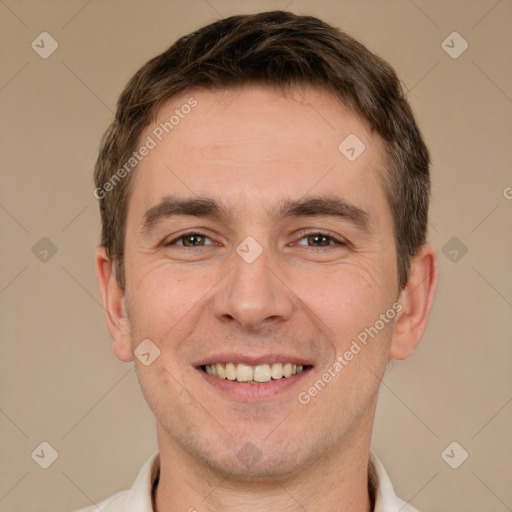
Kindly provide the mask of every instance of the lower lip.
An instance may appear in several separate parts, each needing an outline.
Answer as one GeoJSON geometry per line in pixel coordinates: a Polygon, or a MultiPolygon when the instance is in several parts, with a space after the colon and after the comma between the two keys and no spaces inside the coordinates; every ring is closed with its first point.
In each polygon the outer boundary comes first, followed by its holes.
{"type": "Polygon", "coordinates": [[[266,383],[251,384],[223,379],[208,374],[200,368],[197,369],[208,384],[210,384],[231,398],[242,401],[251,402],[260,401],[274,397],[289,389],[299,382],[303,380],[304,376],[312,369],[308,367],[299,374],[274,380],[272,379],[266,383]]]}

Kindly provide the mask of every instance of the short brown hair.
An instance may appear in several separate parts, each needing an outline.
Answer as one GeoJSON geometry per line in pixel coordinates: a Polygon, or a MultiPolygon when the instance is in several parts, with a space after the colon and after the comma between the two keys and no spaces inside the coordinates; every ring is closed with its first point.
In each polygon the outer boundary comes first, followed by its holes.
{"type": "MultiPolygon", "coordinates": [[[[312,85],[333,92],[353,112],[367,122],[371,131],[377,133],[384,140],[386,151],[386,171],[382,177],[384,189],[393,217],[395,242],[397,250],[398,286],[401,291],[407,283],[411,259],[426,241],[430,192],[429,154],[396,74],[390,65],[344,32],[314,17],[296,15],[282,10],[255,14],[234,16],[215,22],[177,40],[171,47],[142,66],[127,84],[119,99],[115,118],[103,137],[94,173],[96,190],[100,190],[130,158],[143,131],[165,101],[192,87],[216,89],[258,84],[284,88],[300,85],[312,85]]],[[[122,179],[99,197],[102,222],[101,242],[113,264],[119,285],[125,289],[124,252],[127,207],[134,173],[124,173],[122,179]]]]}

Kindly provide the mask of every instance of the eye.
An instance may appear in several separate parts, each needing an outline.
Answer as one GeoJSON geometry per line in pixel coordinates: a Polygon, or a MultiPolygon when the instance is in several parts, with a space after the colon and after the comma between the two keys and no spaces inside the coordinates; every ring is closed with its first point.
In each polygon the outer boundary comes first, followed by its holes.
{"type": "Polygon", "coordinates": [[[299,241],[306,240],[306,244],[299,243],[296,245],[306,245],[310,247],[326,247],[336,245],[346,245],[346,243],[326,233],[322,232],[312,232],[304,235],[299,241]],[[308,245],[311,243],[313,245],[308,245]]]}
{"type": "Polygon", "coordinates": [[[204,243],[206,240],[210,240],[205,234],[198,232],[187,232],[174,239],[171,241],[164,244],[166,246],[179,245],[185,247],[192,248],[197,247],[201,247],[205,245],[212,245],[204,243]],[[182,244],[177,242],[182,241],[182,244]]]}
{"type": "MultiPolygon", "coordinates": [[[[311,232],[303,235],[296,245],[305,245],[309,247],[317,248],[348,245],[345,242],[324,232],[311,232]],[[302,241],[306,241],[306,243],[302,243],[302,241]]],[[[188,248],[203,247],[206,245],[214,245],[210,238],[203,233],[195,231],[192,231],[182,234],[178,237],[164,244],[166,246],[180,246],[188,248]],[[208,240],[212,243],[207,243],[208,240]]]]}

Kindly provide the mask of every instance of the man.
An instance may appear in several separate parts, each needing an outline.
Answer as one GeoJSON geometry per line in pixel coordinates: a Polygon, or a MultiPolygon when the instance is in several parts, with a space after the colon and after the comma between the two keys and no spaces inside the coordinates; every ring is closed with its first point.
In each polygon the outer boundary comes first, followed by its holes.
{"type": "Polygon", "coordinates": [[[144,467],[132,488],[85,510],[142,512],[211,511],[406,512],[416,510],[397,497],[382,464],[369,449],[379,385],[389,361],[408,358],[423,336],[437,282],[437,252],[426,240],[430,188],[429,155],[393,69],[351,37],[317,19],[278,11],[223,19],[190,34],[144,65],[129,82],[120,98],[115,119],[104,136],[95,171],[95,196],[99,199],[102,218],[102,240],[96,254],[96,271],[116,357],[134,363],[142,391],[157,420],[158,450],[144,467]]]}

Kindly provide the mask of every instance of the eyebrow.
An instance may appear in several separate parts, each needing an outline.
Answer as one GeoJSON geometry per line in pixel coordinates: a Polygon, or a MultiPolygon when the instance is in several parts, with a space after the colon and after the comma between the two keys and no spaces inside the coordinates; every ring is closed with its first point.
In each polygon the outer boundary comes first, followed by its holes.
{"type": "MultiPolygon", "coordinates": [[[[284,200],[267,212],[271,220],[277,223],[288,218],[326,216],[348,221],[360,230],[370,232],[373,224],[369,216],[366,212],[339,196],[329,195],[321,195],[319,196],[310,196],[296,200],[284,200]]],[[[179,216],[211,217],[226,223],[235,216],[233,209],[224,203],[213,198],[199,196],[191,197],[165,196],[159,203],[146,211],[143,217],[141,232],[144,236],[149,235],[159,224],[168,219],[179,216]]]]}

